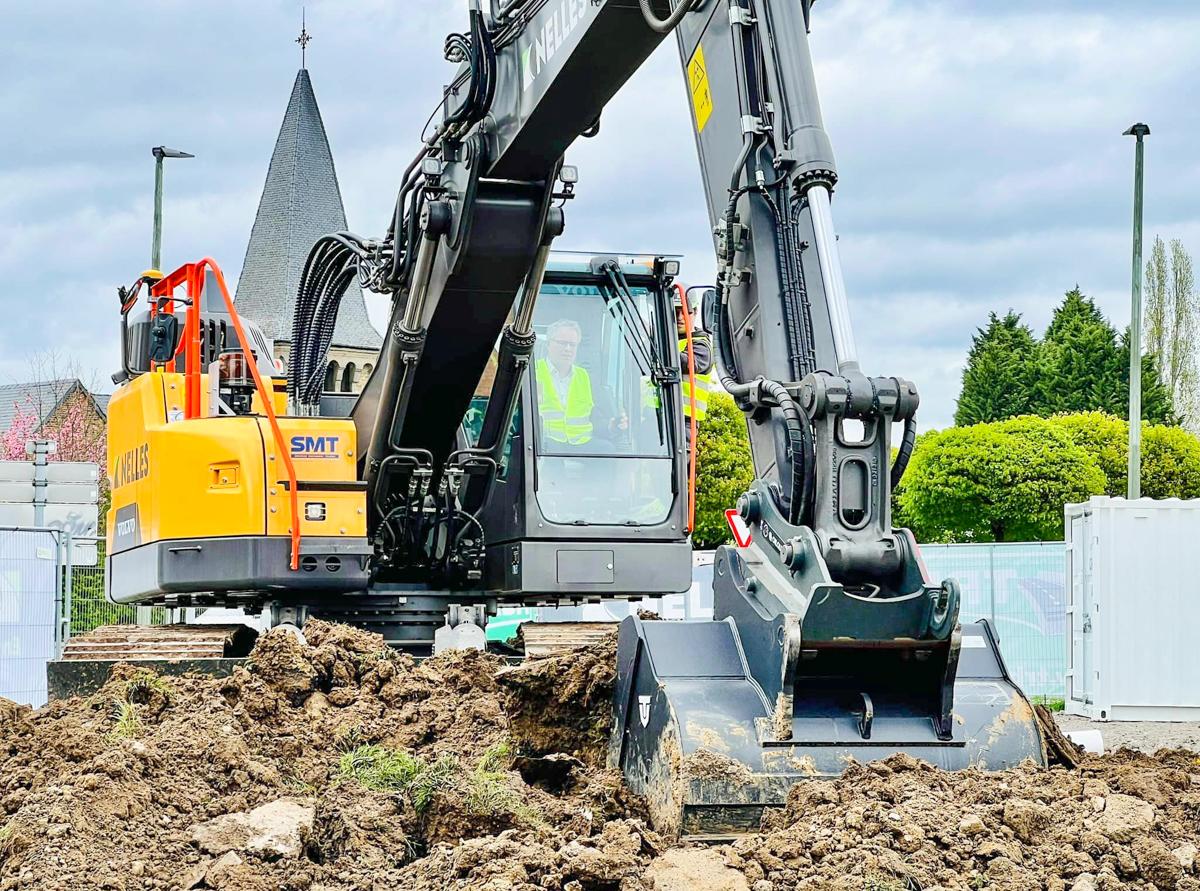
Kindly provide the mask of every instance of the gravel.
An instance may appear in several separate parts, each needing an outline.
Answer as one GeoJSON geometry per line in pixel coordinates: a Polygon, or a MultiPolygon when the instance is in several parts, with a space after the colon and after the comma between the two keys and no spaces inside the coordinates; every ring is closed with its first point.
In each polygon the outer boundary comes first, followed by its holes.
{"type": "Polygon", "coordinates": [[[1125,747],[1151,753],[1163,748],[1182,748],[1200,752],[1200,722],[1132,722],[1092,721],[1087,718],[1059,713],[1056,717],[1059,726],[1065,731],[1090,729],[1099,730],[1102,734],[1105,750],[1110,752],[1121,747],[1125,747]]]}

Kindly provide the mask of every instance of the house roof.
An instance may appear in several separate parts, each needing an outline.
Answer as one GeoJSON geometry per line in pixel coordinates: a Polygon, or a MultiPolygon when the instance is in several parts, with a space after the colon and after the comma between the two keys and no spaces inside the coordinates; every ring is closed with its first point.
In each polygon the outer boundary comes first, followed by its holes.
{"type": "MultiPolygon", "coordinates": [[[[89,392],[78,379],[59,379],[45,382],[31,382],[0,385],[0,431],[8,430],[17,414],[23,410],[31,410],[36,415],[39,427],[45,423],[61,403],[76,389],[89,392]]],[[[106,416],[107,396],[98,397],[89,393],[101,416],[106,416]]]]}
{"type": "MultiPolygon", "coordinates": [[[[298,286],[309,250],[319,237],[348,228],[329,143],[307,69],[299,70],[271,159],[237,288],[236,301],[240,313],[258,323],[271,341],[290,341],[292,319],[298,286]]],[[[342,298],[332,346],[378,350],[383,340],[369,321],[362,292],[356,281],[342,298]]]]}

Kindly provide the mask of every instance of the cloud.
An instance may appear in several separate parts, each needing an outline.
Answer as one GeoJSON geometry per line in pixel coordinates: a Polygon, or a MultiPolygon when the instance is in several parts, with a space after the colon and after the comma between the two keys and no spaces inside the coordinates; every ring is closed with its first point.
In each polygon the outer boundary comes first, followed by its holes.
{"type": "MultiPolygon", "coordinates": [[[[812,41],[825,118],[840,164],[835,213],[860,352],[867,371],[911,377],[922,388],[924,425],[949,424],[969,339],[991,309],[1015,308],[1040,328],[1063,291],[1079,282],[1122,327],[1128,319],[1132,142],[1119,134],[1137,118],[1149,121],[1147,230],[1200,246],[1200,157],[1193,151],[1200,129],[1189,98],[1200,78],[1200,8],[1188,0],[1161,0],[1136,7],[1118,1],[822,0],[814,9],[812,41]]],[[[165,250],[171,265],[211,253],[237,278],[267,164],[298,62],[299,2],[64,2],[6,8],[7,45],[0,68],[0,378],[22,377],[29,352],[67,348],[104,380],[117,364],[116,286],[138,274],[149,258],[152,145],[164,143],[195,152],[196,160],[168,162],[165,250]]],[[[327,127],[352,228],[371,236],[385,227],[401,173],[453,67],[442,59],[443,36],[466,25],[465,4],[434,0],[366,0],[349,7],[340,0],[308,0],[309,64],[327,127]]],[[[690,283],[713,278],[712,242],[680,66],[672,41],[667,41],[605,112],[600,137],[577,142],[567,157],[581,168],[580,197],[569,205],[562,248],[683,253],[690,283]]],[[[371,314],[380,323],[387,302],[376,298],[371,314]]]]}

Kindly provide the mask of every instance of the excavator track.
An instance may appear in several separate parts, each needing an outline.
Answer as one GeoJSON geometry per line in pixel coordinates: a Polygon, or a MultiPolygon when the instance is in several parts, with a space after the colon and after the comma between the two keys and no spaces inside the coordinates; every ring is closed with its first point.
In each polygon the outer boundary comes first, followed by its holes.
{"type": "Polygon", "coordinates": [[[67,642],[60,659],[49,663],[47,669],[49,699],[54,700],[77,695],[91,695],[104,684],[114,666],[121,663],[138,663],[166,675],[200,674],[219,677],[228,675],[248,656],[258,633],[246,625],[173,625],[169,626],[103,626],[67,642]]]}

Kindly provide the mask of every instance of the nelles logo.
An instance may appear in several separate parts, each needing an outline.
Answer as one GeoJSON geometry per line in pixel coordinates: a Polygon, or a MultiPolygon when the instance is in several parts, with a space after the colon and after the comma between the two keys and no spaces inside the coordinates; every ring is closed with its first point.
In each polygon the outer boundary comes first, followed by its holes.
{"type": "Polygon", "coordinates": [[[521,51],[522,85],[526,91],[554,58],[581,22],[588,16],[588,0],[559,0],[556,6],[549,5],[542,11],[546,18],[541,27],[527,32],[532,34],[532,43],[521,51]]]}
{"type": "Polygon", "coordinates": [[[126,451],[115,460],[112,478],[114,489],[133,483],[145,478],[149,473],[149,447],[147,443],[126,451]]]}
{"type": "Polygon", "coordinates": [[[292,458],[317,459],[335,459],[340,456],[338,445],[341,437],[335,436],[310,436],[299,435],[291,437],[291,454],[292,458]]]}

